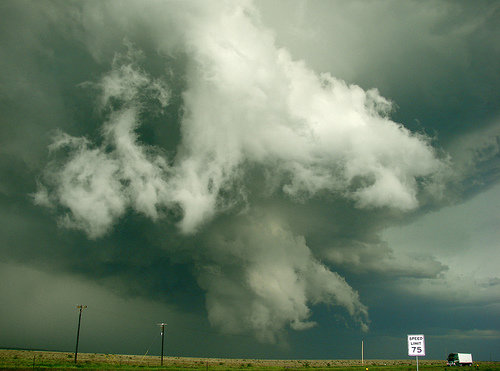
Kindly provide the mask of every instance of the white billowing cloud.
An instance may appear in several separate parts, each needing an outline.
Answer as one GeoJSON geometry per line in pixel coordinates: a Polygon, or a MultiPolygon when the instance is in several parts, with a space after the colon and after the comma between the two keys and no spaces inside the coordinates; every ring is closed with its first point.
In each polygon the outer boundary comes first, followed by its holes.
{"type": "MultiPolygon", "coordinates": [[[[166,208],[179,208],[183,211],[179,227],[182,233],[196,233],[204,225],[212,237],[206,259],[201,259],[199,282],[207,291],[207,308],[211,322],[229,332],[252,331],[262,340],[275,341],[284,327],[303,329],[314,325],[309,321],[311,304],[324,303],[342,306],[363,328],[367,328],[367,310],[354,290],[336,273],[331,271],[313,256],[304,238],[287,229],[286,224],[268,218],[262,223],[249,215],[246,228],[236,222],[227,226],[228,232],[211,232],[208,223],[217,213],[230,212],[235,204],[247,201],[248,164],[269,170],[268,187],[275,190],[279,187],[292,201],[308,199],[325,193],[352,200],[358,208],[392,208],[405,211],[418,207],[419,190],[432,185],[433,177],[446,166],[436,155],[425,137],[416,135],[388,118],[392,105],[374,89],[367,91],[326,74],[318,75],[302,62],[293,60],[287,50],[276,47],[272,33],[261,26],[252,7],[245,3],[223,1],[212,8],[196,2],[184,23],[164,26],[183,28],[176,34],[183,39],[183,55],[187,57],[186,90],[177,93],[183,97],[183,113],[178,150],[174,159],[166,159],[159,149],[143,145],[136,134],[144,110],[155,100],[162,109],[167,105],[171,94],[162,79],[154,79],[139,67],[137,52],[129,48],[128,55],[115,57],[111,71],[93,86],[101,91],[100,110],[107,115],[101,132],[102,144],[93,144],[87,139],[61,134],[55,137],[51,150],[66,157],[50,164],[34,201],[66,212],[60,223],[85,231],[90,238],[101,237],[130,209],[156,220],[166,208]]],[[[150,26],[155,33],[163,29],[162,22],[150,26]]],[[[159,49],[167,48],[156,34],[159,49]]],[[[159,22],[162,18],[156,15],[151,22],[159,22]]]]}
{"type": "Polygon", "coordinates": [[[236,170],[245,160],[273,166],[275,174],[283,176],[283,190],[292,197],[310,196],[324,190],[341,194],[355,200],[359,207],[391,207],[407,211],[417,207],[418,178],[431,176],[444,167],[425,138],[413,134],[386,116],[392,105],[375,90],[365,91],[357,86],[347,84],[327,74],[318,75],[301,62],[293,61],[286,50],[276,48],[271,32],[262,28],[256,20],[249,15],[246,8],[230,5],[210,19],[204,19],[186,31],[187,50],[191,57],[187,90],[184,94],[186,112],[183,123],[182,151],[178,159],[181,178],[177,187],[183,190],[181,203],[186,214],[181,226],[186,231],[192,230],[208,215],[213,214],[219,192],[239,174],[236,170]]]}
{"type": "Polygon", "coordinates": [[[162,82],[153,80],[136,68],[131,60],[126,64],[114,64],[111,73],[103,78],[99,85],[102,89],[101,103],[103,107],[110,105],[110,101],[121,106],[117,111],[112,111],[108,120],[102,128],[103,142],[101,146],[93,146],[86,138],[75,138],[63,133],[57,134],[50,148],[51,152],[66,150],[70,156],[61,164],[54,160],[45,175],[45,179],[51,189],[50,194],[44,184],[35,195],[35,202],[49,206],[61,206],[68,211],[59,221],[67,227],[84,230],[90,238],[101,237],[129,207],[155,220],[159,216],[159,211],[168,201],[167,182],[168,166],[166,160],[154,149],[149,149],[139,145],[134,131],[139,123],[138,117],[141,110],[141,95],[146,92],[150,97],[157,98],[163,107],[170,95],[162,82]]]}
{"type": "MultiPolygon", "coordinates": [[[[254,163],[273,168],[273,184],[278,184],[292,198],[309,198],[322,190],[353,199],[360,208],[389,207],[409,211],[418,206],[419,179],[432,177],[445,167],[424,137],[413,134],[387,117],[392,105],[375,90],[365,91],[356,85],[348,85],[328,74],[318,75],[301,62],[294,61],[286,50],[276,48],[271,32],[260,26],[251,6],[229,2],[204,12],[201,4],[194,16],[186,17],[185,50],[189,58],[187,89],[183,92],[184,110],[180,148],[168,181],[165,161],[159,156],[148,158],[146,149],[141,148],[134,133],[143,99],[152,97],[166,106],[170,94],[161,80],[154,80],[129,61],[138,53],[130,51],[126,58],[115,58],[112,71],[96,85],[102,89],[101,106],[111,105],[118,100],[126,103],[112,114],[104,129],[105,140],[115,146],[115,151],[105,154],[102,148],[93,155],[107,157],[106,168],[96,170],[102,179],[108,179],[118,171],[127,185],[115,185],[110,192],[123,191],[127,200],[102,219],[107,226],[110,219],[123,213],[122,207],[132,206],[140,212],[157,217],[157,207],[177,203],[184,212],[179,226],[183,232],[192,233],[219,211],[224,210],[235,201],[225,199],[236,183],[244,184],[243,164],[254,163]],[[148,188],[147,196],[143,196],[141,189],[148,188]]],[[[69,170],[79,162],[75,156],[69,170]]],[[[89,151],[82,151],[80,143],[80,153],[90,155],[89,151]]],[[[239,190],[234,195],[244,194],[244,190],[239,190]]],[[[92,191],[85,192],[89,198],[92,191]]]]}
{"type": "Polygon", "coordinates": [[[275,218],[258,213],[221,226],[211,234],[209,252],[209,262],[200,263],[200,285],[207,290],[207,308],[210,321],[227,332],[232,333],[251,331],[261,340],[275,342],[280,336],[282,330],[288,326],[296,330],[305,329],[315,325],[309,318],[311,314],[309,304],[324,303],[344,307],[365,331],[368,327],[368,318],[367,309],[361,302],[357,293],[336,273],[331,271],[314,258],[303,237],[296,235],[275,218]]]}
{"type": "Polygon", "coordinates": [[[57,149],[66,147],[75,152],[74,156],[61,168],[47,174],[48,181],[54,183],[55,187],[49,195],[44,186],[35,196],[35,203],[53,206],[58,204],[70,210],[60,221],[64,226],[76,228],[86,231],[89,237],[93,238],[103,235],[115,221],[119,217],[125,212],[126,202],[121,193],[121,183],[115,175],[119,172],[119,164],[116,160],[108,158],[100,149],[89,148],[89,142],[83,138],[76,138],[63,134],[55,138],[52,148],[57,149]]]}

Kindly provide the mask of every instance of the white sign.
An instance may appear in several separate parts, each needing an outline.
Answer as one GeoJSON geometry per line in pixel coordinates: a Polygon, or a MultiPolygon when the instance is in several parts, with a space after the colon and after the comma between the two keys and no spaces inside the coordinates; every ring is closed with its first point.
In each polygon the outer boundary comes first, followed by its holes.
{"type": "Polygon", "coordinates": [[[411,356],[425,356],[425,344],[424,335],[408,335],[408,355],[411,356]]]}

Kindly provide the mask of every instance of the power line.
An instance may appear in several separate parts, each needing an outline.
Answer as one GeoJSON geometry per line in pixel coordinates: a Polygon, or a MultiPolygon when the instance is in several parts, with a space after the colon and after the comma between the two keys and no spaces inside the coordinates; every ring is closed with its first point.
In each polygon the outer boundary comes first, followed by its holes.
{"type": "Polygon", "coordinates": [[[143,360],[147,354],[148,354],[150,349],[153,344],[154,340],[155,342],[156,334],[152,339],[151,343],[146,352],[143,356],[142,359],[143,360]]]}

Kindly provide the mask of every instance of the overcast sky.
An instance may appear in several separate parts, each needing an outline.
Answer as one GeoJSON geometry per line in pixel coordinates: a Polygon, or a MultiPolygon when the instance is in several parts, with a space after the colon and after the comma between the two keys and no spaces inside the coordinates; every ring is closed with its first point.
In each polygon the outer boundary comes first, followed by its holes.
{"type": "Polygon", "coordinates": [[[159,354],[160,347],[159,322],[166,322],[166,355],[256,358],[360,358],[363,338],[366,358],[407,359],[406,334],[425,334],[428,359],[444,359],[449,352],[471,352],[476,360],[500,360],[500,138],[500,1],[197,1],[35,1],[9,0],[0,2],[0,295],[0,346],[73,351],[80,303],[89,306],[83,313],[80,346],[81,352],[159,354]]]}

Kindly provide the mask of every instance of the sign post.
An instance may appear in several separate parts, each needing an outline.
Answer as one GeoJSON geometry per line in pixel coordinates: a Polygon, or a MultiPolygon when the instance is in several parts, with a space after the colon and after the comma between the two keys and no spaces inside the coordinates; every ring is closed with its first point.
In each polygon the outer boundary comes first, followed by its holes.
{"type": "Polygon", "coordinates": [[[409,335],[407,336],[408,340],[408,355],[411,356],[415,356],[416,358],[417,370],[418,371],[418,357],[421,356],[425,356],[425,341],[424,336],[425,335],[422,334],[418,335],[409,335]]]}

